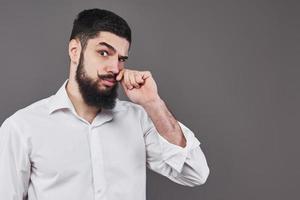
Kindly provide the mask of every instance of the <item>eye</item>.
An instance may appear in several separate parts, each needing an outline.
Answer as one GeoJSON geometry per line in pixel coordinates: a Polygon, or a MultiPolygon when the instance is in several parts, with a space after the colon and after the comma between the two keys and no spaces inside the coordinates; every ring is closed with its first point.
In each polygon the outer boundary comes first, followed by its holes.
{"type": "Polygon", "coordinates": [[[102,56],[108,56],[108,52],[104,50],[100,50],[102,51],[99,51],[99,54],[102,56]]]}
{"type": "Polygon", "coordinates": [[[125,62],[127,60],[123,58],[119,58],[120,63],[121,62],[125,62]]]}

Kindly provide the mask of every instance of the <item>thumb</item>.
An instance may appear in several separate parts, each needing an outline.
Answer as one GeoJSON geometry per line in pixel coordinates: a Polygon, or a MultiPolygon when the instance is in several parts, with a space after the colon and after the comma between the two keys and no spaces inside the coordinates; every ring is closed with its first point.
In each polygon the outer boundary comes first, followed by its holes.
{"type": "Polygon", "coordinates": [[[125,70],[126,69],[122,69],[117,76],[116,79],[118,81],[122,80],[125,70]]]}

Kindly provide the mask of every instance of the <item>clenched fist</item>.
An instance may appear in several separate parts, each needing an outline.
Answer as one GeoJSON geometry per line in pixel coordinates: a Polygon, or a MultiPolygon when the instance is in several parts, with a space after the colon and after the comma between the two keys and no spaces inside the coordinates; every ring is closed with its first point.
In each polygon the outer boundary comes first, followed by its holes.
{"type": "Polygon", "coordinates": [[[148,71],[139,71],[126,69],[122,69],[116,78],[117,81],[121,81],[121,85],[122,85],[125,92],[125,93],[131,101],[138,104],[143,106],[144,105],[155,101],[160,100],[160,98],[158,94],[157,86],[150,72],[148,71]]]}

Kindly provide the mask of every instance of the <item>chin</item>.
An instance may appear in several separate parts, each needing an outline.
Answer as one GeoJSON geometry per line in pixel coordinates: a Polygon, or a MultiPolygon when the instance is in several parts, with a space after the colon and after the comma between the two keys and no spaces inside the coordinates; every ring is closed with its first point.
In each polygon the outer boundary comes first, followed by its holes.
{"type": "Polygon", "coordinates": [[[108,86],[102,85],[98,87],[98,91],[102,93],[105,92],[112,90],[113,86],[108,86]]]}
{"type": "Polygon", "coordinates": [[[98,88],[101,89],[108,89],[113,87],[114,86],[109,86],[101,84],[100,83],[98,88]]]}

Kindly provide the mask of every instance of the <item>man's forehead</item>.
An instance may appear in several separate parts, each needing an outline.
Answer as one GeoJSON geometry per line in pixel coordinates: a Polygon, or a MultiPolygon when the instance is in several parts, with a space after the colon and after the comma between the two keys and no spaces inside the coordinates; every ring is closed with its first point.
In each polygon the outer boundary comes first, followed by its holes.
{"type": "Polygon", "coordinates": [[[123,54],[128,54],[129,47],[129,43],[126,39],[109,32],[99,32],[99,34],[94,38],[90,39],[90,44],[92,44],[94,46],[107,46],[104,44],[107,44],[115,49],[118,53],[123,54]]]}

